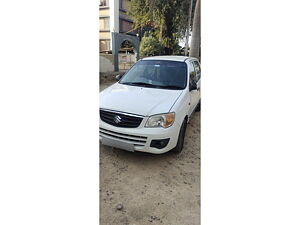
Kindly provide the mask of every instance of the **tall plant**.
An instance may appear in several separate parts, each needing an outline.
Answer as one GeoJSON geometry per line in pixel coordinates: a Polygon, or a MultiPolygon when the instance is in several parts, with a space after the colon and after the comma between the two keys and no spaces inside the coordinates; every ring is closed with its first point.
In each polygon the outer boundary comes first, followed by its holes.
{"type": "Polygon", "coordinates": [[[187,17],[189,9],[189,0],[131,0],[129,3],[129,8],[128,15],[133,19],[134,23],[134,28],[140,28],[148,26],[152,27],[159,32],[157,32],[159,42],[164,46],[164,54],[173,54],[174,50],[174,47],[180,38],[183,38],[186,30],[186,26],[188,17],[187,17]]]}

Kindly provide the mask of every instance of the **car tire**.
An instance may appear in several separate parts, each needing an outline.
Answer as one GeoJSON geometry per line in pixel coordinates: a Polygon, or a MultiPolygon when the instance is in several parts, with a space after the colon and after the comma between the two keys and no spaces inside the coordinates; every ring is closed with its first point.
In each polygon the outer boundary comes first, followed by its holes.
{"type": "Polygon", "coordinates": [[[201,111],[201,102],[200,100],[195,110],[197,112],[201,111]]]}
{"type": "Polygon", "coordinates": [[[187,120],[185,119],[182,124],[180,129],[178,138],[176,147],[173,150],[173,152],[178,154],[178,153],[182,152],[184,144],[185,134],[186,129],[187,125],[187,120]]]}

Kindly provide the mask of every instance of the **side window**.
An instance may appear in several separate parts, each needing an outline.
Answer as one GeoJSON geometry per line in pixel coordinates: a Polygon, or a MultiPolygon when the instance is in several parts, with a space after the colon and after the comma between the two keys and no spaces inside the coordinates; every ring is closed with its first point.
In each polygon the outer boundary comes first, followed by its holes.
{"type": "Polygon", "coordinates": [[[193,81],[196,81],[196,74],[194,66],[192,62],[190,62],[189,65],[190,72],[189,75],[189,81],[190,85],[193,81]]]}
{"type": "Polygon", "coordinates": [[[201,75],[201,69],[199,63],[197,61],[193,61],[194,69],[195,67],[196,77],[196,81],[198,81],[200,79],[201,75]]]}

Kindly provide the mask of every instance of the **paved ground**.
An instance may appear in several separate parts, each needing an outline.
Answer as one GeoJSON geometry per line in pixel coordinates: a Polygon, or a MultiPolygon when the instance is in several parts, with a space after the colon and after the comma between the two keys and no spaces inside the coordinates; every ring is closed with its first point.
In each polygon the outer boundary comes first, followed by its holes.
{"type": "MultiPolygon", "coordinates": [[[[194,114],[187,128],[184,150],[181,154],[177,155],[171,152],[160,155],[155,155],[144,153],[135,152],[133,153],[100,145],[100,225],[147,225],[151,224],[178,225],[196,225],[200,224],[200,112],[194,114]],[[117,209],[118,204],[122,204],[123,208],[120,210],[117,209]]],[[[102,83],[100,89],[103,89],[112,83],[102,83]]]]}

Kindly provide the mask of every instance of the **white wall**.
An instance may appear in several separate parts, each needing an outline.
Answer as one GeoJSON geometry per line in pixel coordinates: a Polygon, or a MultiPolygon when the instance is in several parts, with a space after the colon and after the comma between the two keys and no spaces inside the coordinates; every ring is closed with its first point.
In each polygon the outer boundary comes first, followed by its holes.
{"type": "MultiPolygon", "coordinates": [[[[119,0],[109,0],[110,14],[110,31],[113,32],[119,32],[119,0]]],[[[112,49],[112,46],[111,47],[112,49]]]]}
{"type": "Polygon", "coordinates": [[[136,54],[131,54],[119,53],[118,58],[119,56],[119,69],[122,70],[126,70],[130,69],[131,66],[136,63],[136,54]]]}
{"type": "MultiPolygon", "coordinates": [[[[109,0],[110,14],[110,32],[119,32],[119,0],[109,0]]],[[[110,49],[112,49],[112,41],[111,41],[110,45],[110,49]]],[[[112,40],[112,36],[111,39],[112,40]]]]}
{"type": "Polygon", "coordinates": [[[111,55],[104,55],[106,56],[100,55],[100,71],[101,73],[108,72],[113,72],[114,70],[113,56],[111,55]]]}

